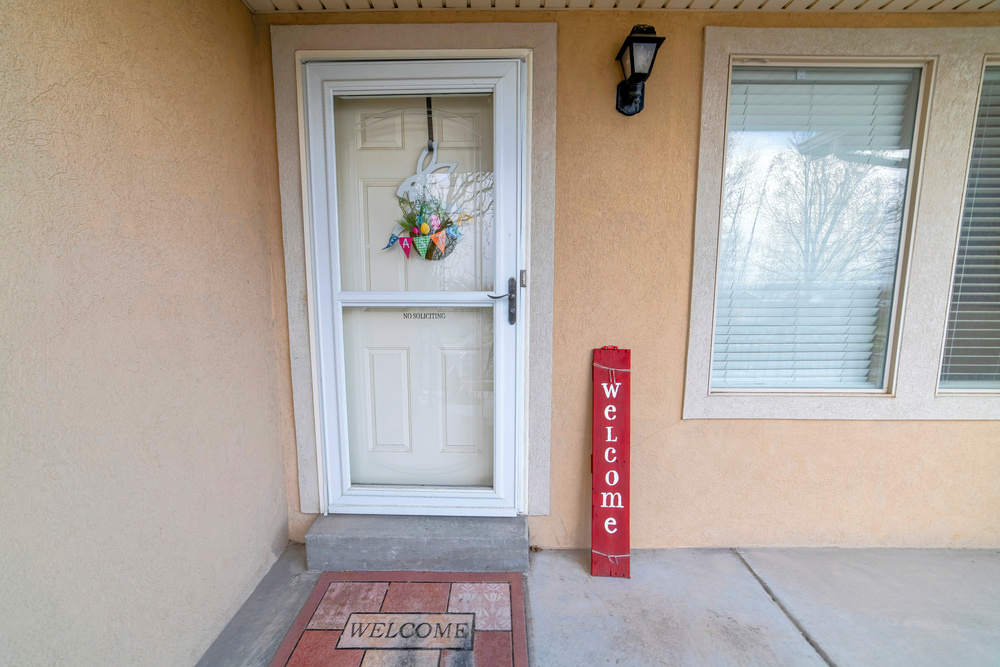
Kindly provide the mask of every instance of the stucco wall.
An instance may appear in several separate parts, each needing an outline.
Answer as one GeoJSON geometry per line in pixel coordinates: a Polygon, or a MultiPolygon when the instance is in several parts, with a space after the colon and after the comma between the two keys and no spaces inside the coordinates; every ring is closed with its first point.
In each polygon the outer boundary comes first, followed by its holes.
{"type": "Polygon", "coordinates": [[[282,403],[287,384],[283,290],[272,300],[272,248],[281,257],[272,110],[261,102],[260,56],[249,13],[239,0],[36,2],[14,0],[0,10],[0,665],[194,665],[286,544],[287,518],[281,461],[282,403]]]}
{"type": "MultiPolygon", "coordinates": [[[[258,16],[255,20],[264,40],[268,23],[318,23],[548,21],[558,22],[558,81],[551,515],[530,518],[532,541],[544,547],[572,547],[589,545],[589,399],[590,349],[607,343],[631,348],[636,371],[633,375],[632,538],[634,547],[761,545],[996,546],[1000,541],[1000,430],[996,422],[876,422],[728,420],[681,421],[690,300],[704,29],[708,25],[770,27],[931,27],[1000,25],[997,14],[906,16],[655,12],[441,12],[258,16]],[[648,86],[645,112],[628,119],[614,111],[614,91],[621,74],[612,58],[632,25],[645,22],[667,37],[648,86]]],[[[286,470],[295,471],[295,457],[286,457],[286,470]]]]}

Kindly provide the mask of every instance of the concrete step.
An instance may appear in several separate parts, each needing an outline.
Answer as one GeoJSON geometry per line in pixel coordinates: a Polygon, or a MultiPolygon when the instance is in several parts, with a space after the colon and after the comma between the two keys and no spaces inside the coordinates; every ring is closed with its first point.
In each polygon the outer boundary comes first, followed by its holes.
{"type": "Polygon", "coordinates": [[[310,570],[476,572],[527,572],[529,545],[526,517],[441,517],[338,514],[319,517],[306,535],[307,564],[310,570]]]}

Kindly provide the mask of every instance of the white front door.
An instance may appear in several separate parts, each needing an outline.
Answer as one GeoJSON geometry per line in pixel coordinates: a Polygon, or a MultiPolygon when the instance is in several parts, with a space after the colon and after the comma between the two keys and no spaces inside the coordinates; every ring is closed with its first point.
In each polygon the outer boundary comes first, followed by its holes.
{"type": "Polygon", "coordinates": [[[314,291],[314,317],[327,510],[333,512],[511,515],[519,510],[518,437],[516,406],[519,379],[517,322],[510,323],[509,281],[519,301],[519,235],[522,207],[523,62],[515,60],[310,63],[304,66],[314,291]]]}

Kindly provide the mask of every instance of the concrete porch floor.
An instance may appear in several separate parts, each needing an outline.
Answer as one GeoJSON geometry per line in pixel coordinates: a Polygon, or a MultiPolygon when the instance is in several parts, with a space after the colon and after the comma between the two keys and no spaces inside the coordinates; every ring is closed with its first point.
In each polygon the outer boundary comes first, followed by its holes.
{"type": "MultiPolygon", "coordinates": [[[[633,551],[631,580],[591,578],[587,551],[547,550],[532,555],[526,590],[529,659],[537,667],[606,665],[737,666],[763,665],[861,667],[1000,666],[1000,550],[878,549],[674,549],[633,551]]],[[[291,544],[199,663],[199,667],[266,666],[321,573],[306,570],[304,546],[291,544]]]]}

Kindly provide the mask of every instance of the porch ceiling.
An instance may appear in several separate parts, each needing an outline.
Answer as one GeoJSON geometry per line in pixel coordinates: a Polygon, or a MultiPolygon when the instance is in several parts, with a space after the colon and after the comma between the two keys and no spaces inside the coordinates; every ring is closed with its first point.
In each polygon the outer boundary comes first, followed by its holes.
{"type": "Polygon", "coordinates": [[[1000,0],[242,0],[253,13],[280,13],[377,11],[445,9],[553,10],[557,9],[612,10],[740,11],[825,12],[904,12],[908,13],[996,11],[1000,10],[1000,0]]]}

